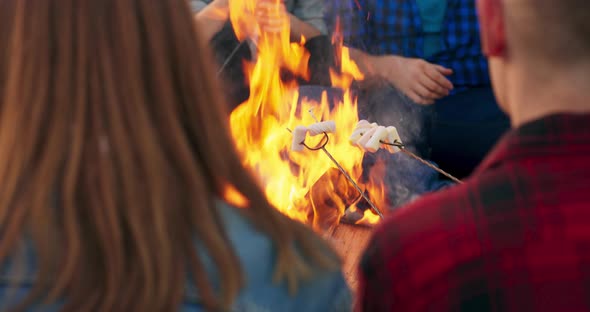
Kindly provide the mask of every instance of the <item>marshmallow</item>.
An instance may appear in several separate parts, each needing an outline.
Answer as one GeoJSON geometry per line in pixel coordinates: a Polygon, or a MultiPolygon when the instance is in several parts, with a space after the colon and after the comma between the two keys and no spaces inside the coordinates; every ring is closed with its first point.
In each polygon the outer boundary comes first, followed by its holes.
{"type": "Polygon", "coordinates": [[[380,142],[387,140],[388,136],[388,132],[386,128],[382,126],[378,126],[375,131],[375,132],[372,136],[364,146],[364,148],[368,151],[372,153],[376,152],[380,147],[382,143],[380,142]]]}
{"type": "Polygon", "coordinates": [[[360,127],[369,127],[372,125],[366,120],[360,120],[357,124],[357,128],[360,127]]]}
{"type": "Polygon", "coordinates": [[[377,130],[378,128],[376,127],[374,127],[370,129],[365,133],[362,136],[356,143],[358,146],[364,149],[369,140],[370,140],[377,130]]]}
{"type": "MultiPolygon", "coordinates": [[[[396,128],[392,126],[388,127],[387,128],[387,137],[386,141],[389,143],[402,143],[401,139],[396,128]]],[[[400,151],[400,148],[395,146],[387,145],[387,150],[391,153],[395,153],[400,151]]]]}
{"type": "Polygon", "coordinates": [[[291,150],[297,152],[301,152],[305,148],[303,144],[306,138],[307,134],[314,136],[325,133],[334,133],[336,130],[336,125],[334,121],[326,121],[313,124],[307,127],[303,126],[297,126],[292,133],[292,143],[291,150]]]}
{"type": "Polygon", "coordinates": [[[308,131],[311,136],[314,136],[325,133],[334,133],[336,130],[336,125],[334,121],[323,121],[325,122],[321,122],[313,124],[307,127],[308,131]]]}
{"type": "Polygon", "coordinates": [[[366,121],[367,120],[362,120],[358,122],[356,127],[349,139],[350,143],[352,144],[356,144],[364,134],[374,126],[366,121]]]}
{"type": "Polygon", "coordinates": [[[292,134],[293,136],[292,141],[292,145],[291,149],[296,152],[300,152],[304,150],[304,147],[302,143],[305,141],[308,130],[306,127],[302,126],[296,126],[292,134]]]}
{"type": "Polygon", "coordinates": [[[393,143],[398,143],[402,144],[402,141],[396,128],[392,126],[388,127],[387,128],[388,134],[390,134],[393,138],[392,144],[393,143]]]}

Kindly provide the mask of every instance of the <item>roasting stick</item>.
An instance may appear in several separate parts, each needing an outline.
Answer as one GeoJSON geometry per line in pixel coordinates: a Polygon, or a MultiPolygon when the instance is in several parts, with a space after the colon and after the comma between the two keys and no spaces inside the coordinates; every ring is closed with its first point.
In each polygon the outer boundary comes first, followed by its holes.
{"type": "Polygon", "coordinates": [[[239,43],[226,59],[222,65],[219,69],[217,73],[217,77],[219,77],[239,50],[246,42],[248,40],[243,40],[243,41],[239,43]]]}
{"type": "Polygon", "coordinates": [[[321,150],[325,153],[338,168],[342,173],[355,188],[365,200],[371,207],[374,212],[382,219],[384,218],[383,214],[380,211],[376,206],[366,194],[354,180],[346,171],[337,161],[325,147],[326,146],[322,146],[321,150]]]}
{"type": "Polygon", "coordinates": [[[420,157],[414,153],[407,150],[404,145],[396,140],[392,143],[381,141],[379,142],[382,144],[397,147],[405,154],[411,157],[429,167],[450,179],[457,183],[462,184],[463,182],[457,178],[448,173],[429,162],[420,157]]]}
{"type": "MultiPolygon", "coordinates": [[[[371,207],[371,208],[381,219],[385,219],[381,212],[365,193],[356,182],[325,147],[328,142],[328,133],[324,132],[325,137],[322,144],[317,148],[312,148],[308,146],[303,142],[300,143],[310,150],[322,150],[328,157],[337,167],[339,170],[345,177],[354,187],[371,207]]],[[[287,128],[290,133],[293,133],[291,129],[287,128]]]]}
{"type": "MultiPolygon", "coordinates": [[[[360,187],[358,184],[348,173],[325,147],[327,144],[327,140],[320,148],[326,155],[338,168],[341,172],[346,178],[355,188],[359,193],[371,207],[371,208],[382,220],[384,217],[380,210],[376,206],[373,202],[360,187]]],[[[319,121],[314,114],[312,109],[308,111],[317,124],[319,121]]],[[[324,135],[328,138],[328,134],[324,131],[324,135]]]]}

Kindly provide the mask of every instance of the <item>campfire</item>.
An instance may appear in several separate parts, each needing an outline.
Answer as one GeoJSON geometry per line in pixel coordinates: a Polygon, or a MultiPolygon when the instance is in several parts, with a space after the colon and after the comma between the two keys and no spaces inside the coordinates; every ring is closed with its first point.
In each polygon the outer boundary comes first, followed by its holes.
{"type": "MultiPolygon", "coordinates": [[[[369,226],[379,222],[380,216],[371,207],[371,203],[385,213],[387,195],[383,179],[385,167],[378,164],[362,179],[363,173],[362,162],[364,151],[350,144],[349,137],[358,123],[357,102],[350,87],[353,82],[364,78],[355,63],[350,60],[348,49],[335,39],[338,67],[331,70],[331,85],[342,90],[344,96],[331,106],[326,93],[318,100],[300,98],[296,79],[285,81],[282,77],[282,70],[287,70],[303,80],[309,77],[308,68],[309,54],[303,46],[305,37],[298,43],[290,43],[290,30],[287,26],[279,33],[260,33],[255,41],[257,49],[255,61],[244,64],[250,87],[250,97],[232,112],[230,118],[232,135],[245,166],[252,169],[258,176],[269,201],[283,213],[291,218],[310,225],[316,230],[323,232],[338,225],[342,221],[369,226]],[[334,121],[335,132],[306,138],[305,144],[312,148],[299,151],[292,151],[293,130],[300,126],[309,126],[322,121],[334,121]],[[323,150],[313,147],[324,146],[323,150]]],[[[244,27],[253,27],[247,12],[254,12],[255,0],[231,1],[230,16],[238,39],[244,40],[244,27]]]]}

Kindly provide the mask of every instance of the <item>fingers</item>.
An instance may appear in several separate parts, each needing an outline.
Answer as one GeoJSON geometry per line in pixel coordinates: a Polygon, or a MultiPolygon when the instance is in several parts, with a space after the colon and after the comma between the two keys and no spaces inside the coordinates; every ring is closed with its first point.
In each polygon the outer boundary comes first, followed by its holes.
{"type": "Polygon", "coordinates": [[[262,30],[266,32],[279,32],[285,28],[286,24],[285,20],[280,18],[277,19],[273,18],[268,18],[264,19],[259,19],[259,24],[262,30]]]}
{"type": "Polygon", "coordinates": [[[427,74],[421,76],[419,82],[422,86],[426,88],[428,92],[422,95],[426,97],[438,99],[450,95],[450,89],[440,85],[427,74]]]}
{"type": "Polygon", "coordinates": [[[439,65],[435,65],[435,68],[441,73],[446,76],[453,74],[453,70],[451,69],[449,69],[439,65]]]}
{"type": "Polygon", "coordinates": [[[444,76],[452,74],[452,70],[444,68],[444,67],[437,65],[428,64],[425,68],[425,73],[428,78],[434,83],[436,83],[438,87],[442,88],[447,92],[453,89],[453,85],[449,79],[444,76]]]}
{"type": "Polygon", "coordinates": [[[422,86],[418,85],[415,86],[415,87],[406,94],[414,103],[424,105],[429,105],[434,104],[435,100],[436,99],[425,97],[424,97],[420,94],[429,92],[422,86]]]}
{"type": "Polygon", "coordinates": [[[270,2],[264,1],[266,2],[260,2],[256,5],[256,9],[255,9],[257,17],[258,16],[284,16],[286,13],[286,9],[285,5],[281,2],[281,3],[274,2],[270,2]]]}
{"type": "Polygon", "coordinates": [[[284,4],[275,2],[267,1],[263,1],[258,3],[256,8],[255,15],[258,22],[262,30],[266,32],[279,32],[284,29],[288,21],[288,17],[286,9],[284,4]]]}

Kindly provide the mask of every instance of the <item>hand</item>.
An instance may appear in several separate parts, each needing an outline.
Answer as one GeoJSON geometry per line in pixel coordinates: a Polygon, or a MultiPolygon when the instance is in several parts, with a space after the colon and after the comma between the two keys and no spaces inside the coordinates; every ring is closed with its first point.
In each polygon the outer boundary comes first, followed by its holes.
{"type": "Polygon", "coordinates": [[[237,37],[241,41],[250,38],[254,38],[263,33],[276,33],[281,31],[287,24],[289,20],[289,16],[283,3],[282,0],[259,0],[254,3],[254,7],[242,0],[214,0],[217,1],[228,3],[232,24],[237,37]]]}
{"type": "Polygon", "coordinates": [[[277,33],[284,29],[288,25],[289,21],[289,15],[284,4],[282,0],[259,0],[256,5],[254,14],[260,28],[260,32],[277,33]]]}
{"type": "Polygon", "coordinates": [[[375,69],[380,77],[384,78],[412,100],[416,103],[424,105],[429,105],[434,103],[435,101],[448,95],[453,88],[453,85],[446,76],[453,74],[452,70],[438,65],[427,62],[421,59],[408,58],[396,56],[383,56],[376,59],[375,69]]]}

